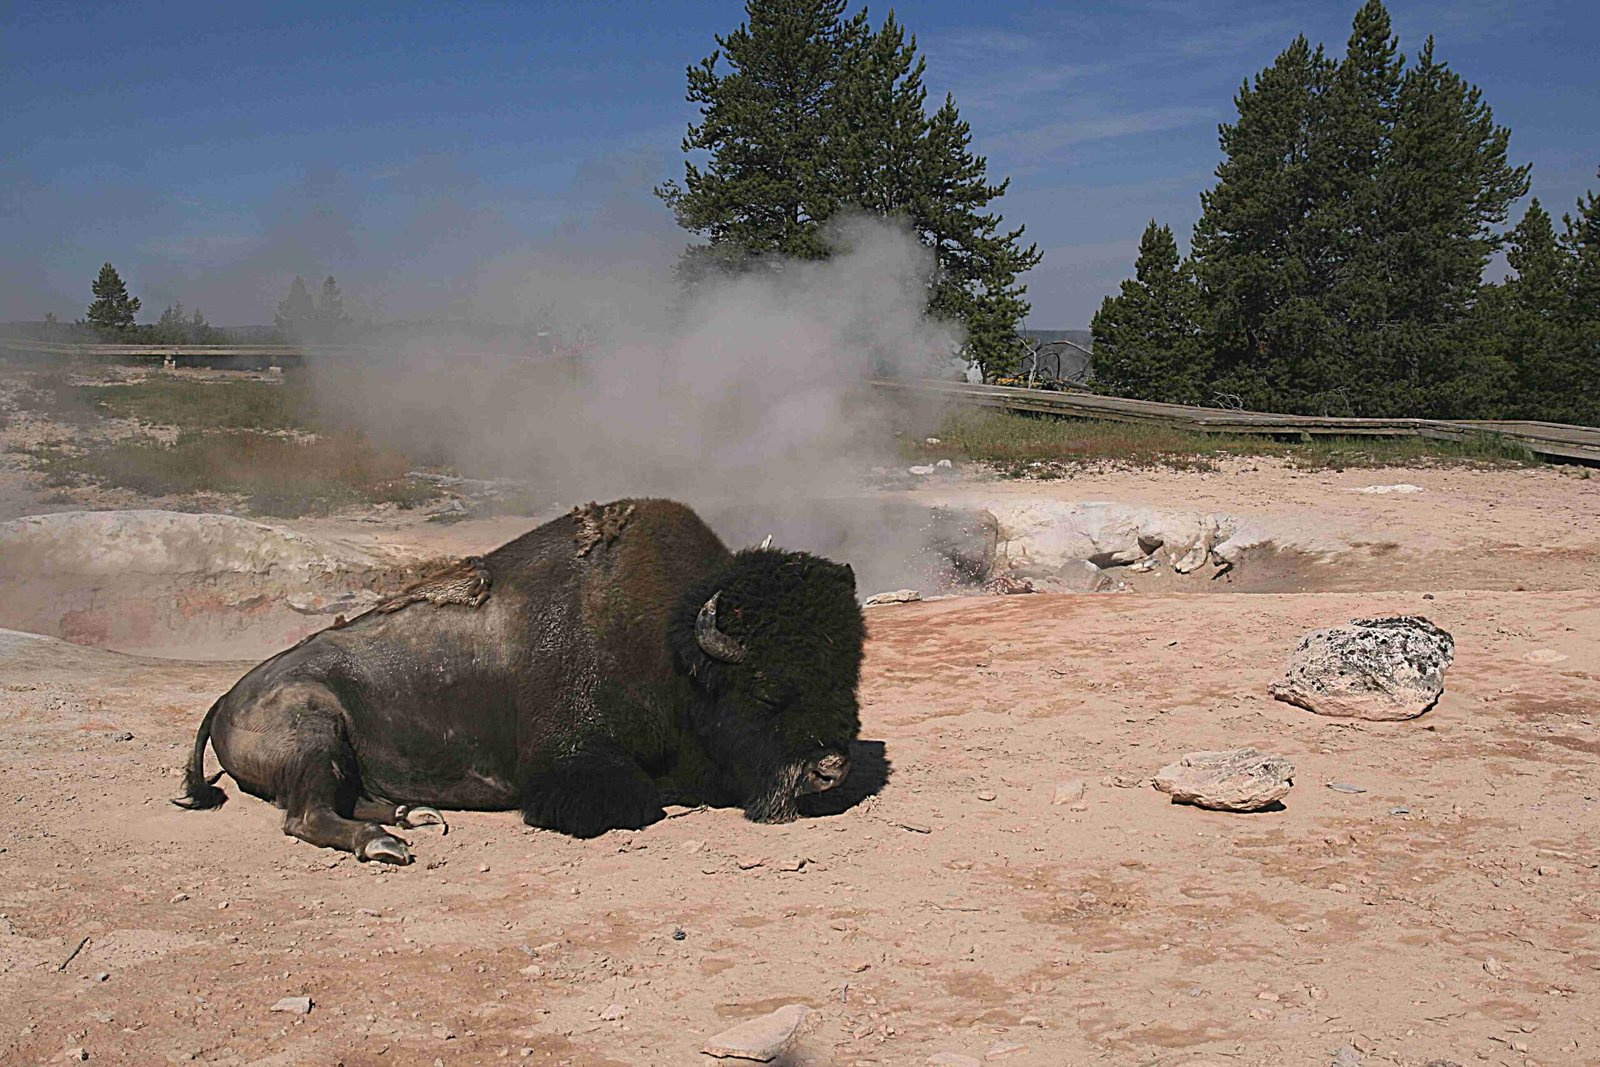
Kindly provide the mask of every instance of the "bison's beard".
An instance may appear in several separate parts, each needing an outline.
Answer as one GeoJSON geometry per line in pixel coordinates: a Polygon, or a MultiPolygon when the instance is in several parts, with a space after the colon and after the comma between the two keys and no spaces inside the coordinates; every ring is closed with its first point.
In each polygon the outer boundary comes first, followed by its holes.
{"type": "Polygon", "coordinates": [[[808,765],[802,761],[789,764],[778,769],[759,790],[749,796],[744,805],[746,817],[752,821],[766,823],[777,823],[793,821],[800,816],[796,803],[808,765]]]}

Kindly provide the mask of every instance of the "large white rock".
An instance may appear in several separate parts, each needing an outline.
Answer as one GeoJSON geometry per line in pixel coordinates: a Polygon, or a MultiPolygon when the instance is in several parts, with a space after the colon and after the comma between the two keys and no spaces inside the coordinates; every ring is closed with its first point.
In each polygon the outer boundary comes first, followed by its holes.
{"type": "Polygon", "coordinates": [[[1273,697],[1325,716],[1385,721],[1411,719],[1432,708],[1443,692],[1445,672],[1453,661],[1454,643],[1450,634],[1418,615],[1353,620],[1348,626],[1318,630],[1305,635],[1292,653],[1285,676],[1268,688],[1273,697]]]}
{"type": "Polygon", "coordinates": [[[1295,766],[1286,759],[1251,748],[1225,751],[1193,752],[1158,772],[1153,783],[1156,789],[1171,795],[1173,803],[1186,803],[1214,810],[1245,812],[1261,810],[1281,800],[1290,791],[1295,766]]]}
{"type": "Polygon", "coordinates": [[[798,1029],[810,1013],[805,1005],[791,1004],[765,1015],[741,1023],[711,1038],[701,1050],[712,1057],[738,1059],[766,1063],[777,1059],[788,1047],[798,1029]]]}

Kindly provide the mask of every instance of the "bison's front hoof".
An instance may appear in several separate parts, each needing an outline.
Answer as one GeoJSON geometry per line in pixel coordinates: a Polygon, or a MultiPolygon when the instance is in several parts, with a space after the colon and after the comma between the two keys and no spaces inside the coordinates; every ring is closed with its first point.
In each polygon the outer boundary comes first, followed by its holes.
{"type": "Polygon", "coordinates": [[[357,851],[357,859],[364,861],[378,861],[407,866],[412,860],[407,843],[387,833],[374,837],[361,844],[357,851]]]}
{"type": "Polygon", "coordinates": [[[414,806],[397,808],[397,817],[401,826],[412,829],[427,825],[438,825],[441,829],[442,834],[448,834],[449,829],[446,821],[442,814],[435,808],[424,806],[414,806]]]}

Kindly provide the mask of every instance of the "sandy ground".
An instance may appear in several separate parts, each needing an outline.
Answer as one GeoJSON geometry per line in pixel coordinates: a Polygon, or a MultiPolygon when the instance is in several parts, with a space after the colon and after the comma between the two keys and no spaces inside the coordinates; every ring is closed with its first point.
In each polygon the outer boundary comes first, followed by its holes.
{"type": "MultiPolygon", "coordinates": [[[[0,1064],[48,1063],[77,1052],[105,1064],[701,1064],[704,1039],[737,1021],[794,1002],[815,1009],[789,1060],[792,1065],[924,1064],[941,1054],[1009,1065],[1324,1065],[1350,1045],[1344,1064],[1599,1064],[1600,1054],[1600,483],[1557,468],[1510,472],[1423,470],[1303,474],[1267,464],[1209,475],[1125,471],[1036,485],[962,483],[923,494],[1038,494],[1277,514],[1366,546],[1367,565],[1294,593],[1172,591],[957,599],[871,610],[858,773],[825,814],[781,827],[752,825],[732,811],[683,811],[649,829],[582,842],[524,828],[514,814],[456,814],[449,834],[409,832],[419,862],[405,870],[364,864],[283,836],[278,812],[233,788],[223,810],[190,814],[167,804],[202,710],[249,665],[137,658],[30,637],[0,637],[0,1064]],[[1455,634],[1458,654],[1439,707],[1411,723],[1330,722],[1265,696],[1303,631],[1380,612],[1422,612],[1455,634]],[[1171,805],[1147,780],[1186,751],[1249,745],[1287,756],[1298,768],[1283,810],[1244,817],[1171,805]],[[1051,803],[1059,782],[1086,782],[1085,811],[1051,803]],[[1379,498],[1347,489],[1403,481],[1428,492],[1379,498]],[[310,995],[309,1016],[271,1012],[280,997],[310,995]]],[[[488,548],[527,523],[506,519],[438,526],[397,515],[374,522],[317,520],[296,527],[448,552],[488,548]]],[[[27,508],[28,486],[0,478],[0,488],[27,508]]]]}

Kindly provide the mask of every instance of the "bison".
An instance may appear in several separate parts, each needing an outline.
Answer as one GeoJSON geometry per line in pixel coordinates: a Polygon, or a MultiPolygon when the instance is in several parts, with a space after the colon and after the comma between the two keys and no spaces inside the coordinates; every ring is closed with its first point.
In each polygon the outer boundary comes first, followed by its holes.
{"type": "Polygon", "coordinates": [[[203,717],[185,776],[184,808],[216,808],[227,797],[203,771],[207,741],[240,789],[283,808],[286,834],[368,860],[410,863],[409,844],[388,828],[445,823],[439,810],[520,810],[526,823],[587,839],[617,828],[639,829],[663,817],[664,804],[740,806],[751,821],[778,822],[796,818],[798,796],[833,788],[849,773],[847,750],[859,733],[857,689],[865,629],[851,568],[813,555],[766,547],[730,552],[689,507],[643,498],[581,508],[414,587],[347,623],[337,623],[248,671],[203,717]]]}

